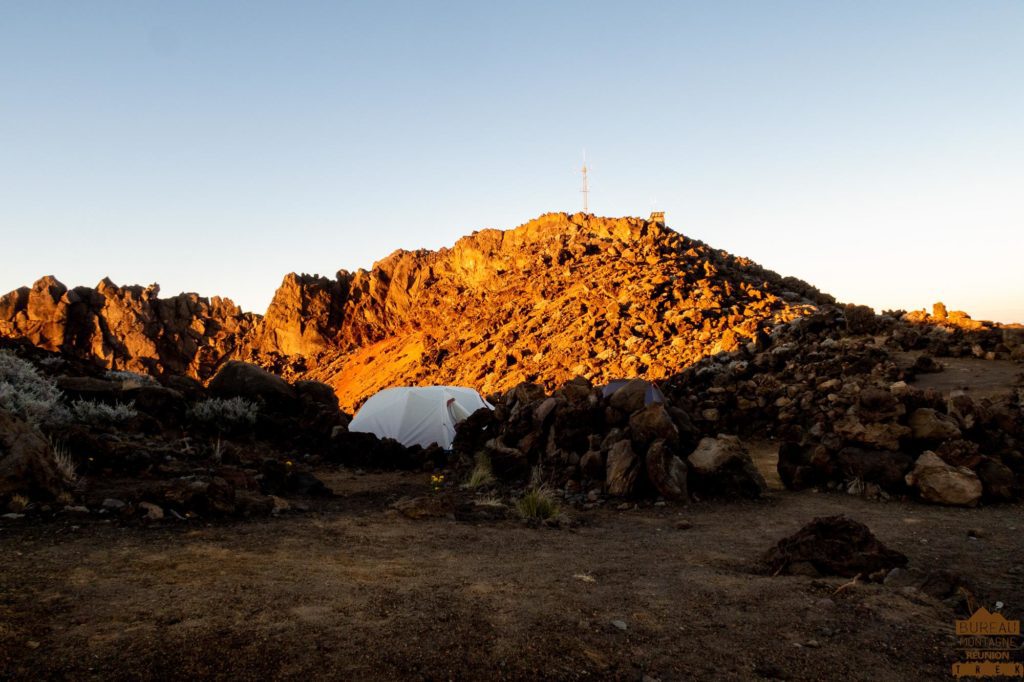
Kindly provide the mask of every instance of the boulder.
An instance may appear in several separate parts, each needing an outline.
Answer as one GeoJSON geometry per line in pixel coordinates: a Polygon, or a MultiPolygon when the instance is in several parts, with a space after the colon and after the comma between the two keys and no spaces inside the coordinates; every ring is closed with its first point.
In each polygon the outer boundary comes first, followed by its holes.
{"type": "Polygon", "coordinates": [[[961,434],[960,430],[955,419],[932,408],[917,408],[909,417],[908,424],[912,431],[913,437],[918,440],[937,441],[959,438],[961,434]]]}
{"type": "Polygon", "coordinates": [[[882,573],[881,578],[892,569],[905,566],[908,560],[905,555],[887,547],[877,539],[865,525],[846,516],[817,517],[794,534],[781,540],[764,555],[762,561],[768,572],[774,575],[800,572],[806,574],[808,568],[820,575],[835,575],[845,577],[861,576],[865,578],[882,573]]]}
{"type": "Polygon", "coordinates": [[[291,408],[297,399],[297,393],[294,388],[281,378],[255,365],[237,361],[228,361],[209,383],[209,390],[219,397],[227,398],[238,397],[261,402],[269,406],[291,408]]]}
{"type": "Polygon", "coordinates": [[[861,391],[857,397],[857,413],[863,421],[872,422],[882,421],[900,416],[905,413],[905,408],[889,390],[877,387],[867,387],[861,391]]]}
{"type": "Polygon", "coordinates": [[[181,418],[186,412],[186,402],[182,393],[174,389],[158,385],[140,385],[123,390],[122,399],[126,402],[132,403],[136,409],[157,419],[163,423],[181,418]]]}
{"type": "Polygon", "coordinates": [[[118,401],[123,401],[123,382],[90,377],[68,376],[59,376],[56,381],[57,386],[70,401],[79,399],[93,401],[111,403],[118,401]]]}
{"type": "Polygon", "coordinates": [[[526,478],[530,473],[531,468],[529,458],[520,449],[504,445],[497,437],[486,442],[485,450],[491,463],[492,470],[495,476],[504,480],[513,480],[526,478]]]}
{"type": "Polygon", "coordinates": [[[983,499],[987,502],[1009,502],[1017,498],[1018,487],[1016,478],[1013,471],[1000,461],[986,457],[978,465],[974,470],[982,484],[983,492],[983,499]]]}
{"type": "Polygon", "coordinates": [[[171,480],[164,484],[159,506],[176,510],[180,515],[197,514],[201,516],[224,516],[234,514],[236,510],[235,489],[224,479],[217,477],[195,476],[187,476],[171,480]]]}
{"type": "Polygon", "coordinates": [[[609,399],[609,404],[614,408],[629,415],[645,407],[648,393],[652,388],[652,384],[645,380],[637,378],[629,381],[614,392],[609,399]]]}
{"type": "Polygon", "coordinates": [[[648,448],[645,459],[648,478],[659,494],[667,500],[676,501],[688,501],[687,480],[688,470],[686,465],[668,446],[665,440],[656,440],[648,448]]]}
{"type": "Polygon", "coordinates": [[[546,395],[543,387],[537,384],[529,382],[522,382],[513,388],[506,394],[505,401],[510,407],[517,403],[521,405],[529,404],[544,399],[546,395]]]}
{"type": "Polygon", "coordinates": [[[890,492],[899,492],[905,488],[905,476],[914,464],[914,458],[907,453],[863,449],[852,447],[845,447],[836,455],[836,462],[845,480],[859,479],[866,483],[873,483],[890,492]]]}
{"type": "Polygon", "coordinates": [[[703,438],[688,459],[692,472],[690,486],[693,492],[712,497],[732,497],[757,498],[767,491],[767,484],[738,437],[720,434],[717,438],[703,438]]]}
{"type": "Polygon", "coordinates": [[[893,451],[900,450],[900,439],[911,435],[911,428],[895,422],[863,422],[857,415],[849,414],[834,424],[834,432],[845,441],[869,447],[893,451]]]}
{"type": "Polygon", "coordinates": [[[152,503],[143,501],[138,504],[138,511],[146,520],[153,521],[158,521],[164,519],[164,511],[160,506],[152,503]]]}
{"type": "Polygon", "coordinates": [[[301,400],[306,403],[313,405],[317,405],[330,411],[339,411],[339,406],[338,399],[333,389],[328,385],[318,381],[303,380],[295,383],[294,388],[301,400]]]}
{"type": "Polygon", "coordinates": [[[610,449],[607,456],[606,471],[606,482],[607,492],[612,495],[623,496],[631,495],[635,490],[638,477],[640,464],[639,459],[633,450],[629,440],[621,440],[614,444],[610,449]]]}
{"type": "Polygon", "coordinates": [[[982,483],[974,472],[965,467],[954,467],[948,464],[931,451],[925,451],[917,460],[913,469],[906,477],[907,484],[917,489],[922,499],[939,504],[963,506],[974,506],[981,497],[983,492],[982,483]]]}
{"type": "Polygon", "coordinates": [[[606,472],[605,463],[601,452],[592,450],[585,453],[582,457],[579,464],[583,477],[592,480],[603,480],[606,472]]]}
{"type": "Polygon", "coordinates": [[[656,440],[663,440],[669,443],[679,443],[679,431],[662,403],[652,403],[631,415],[629,419],[629,425],[633,443],[639,448],[644,448],[656,440]]]}
{"type": "Polygon", "coordinates": [[[16,494],[24,495],[31,500],[45,499],[52,500],[64,490],[64,482],[55,460],[52,448],[42,433],[26,422],[6,411],[0,409],[0,501],[16,494]]]}
{"type": "Polygon", "coordinates": [[[784,486],[788,489],[798,491],[825,484],[831,479],[834,467],[828,449],[820,444],[813,444],[804,445],[788,440],[780,445],[777,467],[777,471],[784,486]]]}

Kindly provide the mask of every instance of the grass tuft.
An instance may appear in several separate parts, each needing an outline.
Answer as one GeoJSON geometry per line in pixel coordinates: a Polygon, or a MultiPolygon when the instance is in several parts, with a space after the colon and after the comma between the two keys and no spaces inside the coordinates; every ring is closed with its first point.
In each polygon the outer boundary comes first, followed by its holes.
{"type": "Polygon", "coordinates": [[[467,487],[471,489],[475,489],[486,486],[492,485],[496,480],[494,475],[489,457],[484,453],[479,453],[476,457],[476,464],[467,481],[467,487]]]}
{"type": "Polygon", "coordinates": [[[51,439],[51,444],[55,463],[64,480],[69,484],[73,484],[77,479],[76,464],[69,451],[65,445],[59,441],[55,441],[51,439]]]}
{"type": "Polygon", "coordinates": [[[530,488],[516,503],[516,509],[522,519],[529,520],[536,520],[543,521],[554,517],[560,512],[560,507],[549,488],[543,485],[530,488]]]}

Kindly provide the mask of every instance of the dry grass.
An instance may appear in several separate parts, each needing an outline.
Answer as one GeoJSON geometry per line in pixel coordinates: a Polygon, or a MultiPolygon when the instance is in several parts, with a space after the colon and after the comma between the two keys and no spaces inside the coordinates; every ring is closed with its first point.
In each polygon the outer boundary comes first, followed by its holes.
{"type": "Polygon", "coordinates": [[[497,495],[491,494],[475,499],[474,502],[477,506],[492,507],[504,507],[505,504],[497,495]]]}
{"type": "Polygon", "coordinates": [[[7,507],[10,512],[17,513],[24,511],[29,506],[29,499],[25,496],[19,494],[15,494],[9,499],[7,507]]]}
{"type": "Polygon", "coordinates": [[[475,489],[486,486],[492,485],[496,480],[494,475],[489,457],[485,453],[481,453],[476,456],[476,464],[467,481],[466,486],[471,489],[475,489]]]}
{"type": "Polygon", "coordinates": [[[547,486],[542,485],[529,489],[516,503],[516,510],[523,519],[530,520],[546,520],[554,517],[560,512],[560,506],[547,486]]]}
{"type": "Polygon", "coordinates": [[[53,452],[54,461],[64,480],[69,484],[75,483],[77,479],[77,466],[69,451],[63,442],[51,440],[51,444],[53,452]]]}

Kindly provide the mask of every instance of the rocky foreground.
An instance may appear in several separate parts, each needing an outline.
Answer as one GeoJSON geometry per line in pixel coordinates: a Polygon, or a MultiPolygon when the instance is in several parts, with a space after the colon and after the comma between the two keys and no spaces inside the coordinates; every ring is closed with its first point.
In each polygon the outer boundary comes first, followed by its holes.
{"type": "Polygon", "coordinates": [[[305,379],[291,383],[254,365],[231,360],[206,385],[181,375],[165,374],[159,380],[13,342],[0,353],[0,500],[11,512],[108,508],[126,517],[175,518],[263,514],[290,507],[287,497],[331,496],[315,475],[325,467],[432,470],[454,496],[412,501],[400,510],[411,515],[443,513],[490,490],[510,499],[543,498],[553,511],[524,515],[564,523],[555,508],[590,509],[614,500],[687,502],[714,499],[755,499],[766,493],[766,482],[749,457],[748,443],[770,441],[778,452],[778,475],[786,488],[841,491],[871,498],[911,498],[959,507],[1015,501],[1024,489],[1024,388],[1018,365],[1024,342],[1022,330],[966,327],[938,319],[914,321],[855,308],[829,307],[776,328],[771,334],[702,361],[656,386],[641,378],[608,389],[579,376],[551,392],[529,381],[488,397],[497,409],[480,411],[460,425],[453,452],[415,448],[347,430],[348,419],[330,386],[305,379]],[[921,377],[934,376],[963,355],[975,363],[1001,363],[1015,369],[1002,388],[987,395],[918,387],[921,377]]]}

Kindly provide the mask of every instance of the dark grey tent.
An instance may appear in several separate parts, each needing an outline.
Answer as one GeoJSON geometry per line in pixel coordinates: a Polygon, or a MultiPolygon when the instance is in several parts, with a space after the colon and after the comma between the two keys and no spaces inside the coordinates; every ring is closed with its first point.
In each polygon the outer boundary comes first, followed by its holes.
{"type": "MultiPolygon", "coordinates": [[[[665,399],[664,395],[656,385],[650,382],[645,382],[647,386],[645,393],[645,406],[654,403],[664,403],[665,399]]],[[[602,397],[607,398],[632,380],[626,379],[615,379],[602,388],[602,397]]]]}

